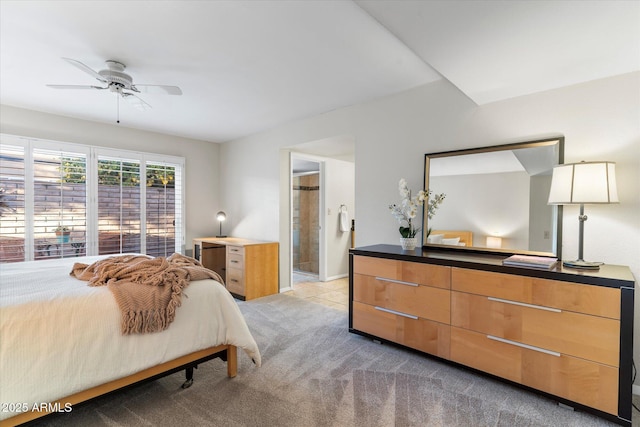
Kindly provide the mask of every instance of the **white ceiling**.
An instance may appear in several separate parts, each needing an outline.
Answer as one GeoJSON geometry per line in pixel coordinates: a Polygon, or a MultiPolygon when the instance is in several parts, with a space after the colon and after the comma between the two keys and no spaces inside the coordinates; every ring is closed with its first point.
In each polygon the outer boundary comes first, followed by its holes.
{"type": "Polygon", "coordinates": [[[115,124],[118,98],[106,91],[50,89],[45,84],[97,84],[96,80],[60,58],[74,58],[98,72],[109,58],[125,63],[134,83],[176,85],[182,89],[183,96],[145,94],[140,96],[154,108],[140,112],[124,102],[120,104],[120,125],[214,142],[228,141],[301,118],[392,94],[445,78],[479,104],[640,70],[640,1],[350,1],[270,1],[52,1],[0,0],[0,103],[72,117],[115,124]]]}

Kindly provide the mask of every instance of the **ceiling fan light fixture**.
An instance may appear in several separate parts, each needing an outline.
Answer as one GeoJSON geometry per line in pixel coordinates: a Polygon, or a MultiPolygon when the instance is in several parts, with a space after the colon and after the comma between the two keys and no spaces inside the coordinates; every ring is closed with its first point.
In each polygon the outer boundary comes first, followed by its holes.
{"type": "Polygon", "coordinates": [[[132,78],[128,74],[117,71],[111,70],[102,70],[98,72],[102,76],[108,81],[110,85],[113,84],[117,84],[122,85],[125,89],[130,89],[132,85],[132,78]]]}
{"type": "MultiPolygon", "coordinates": [[[[68,58],[61,58],[84,72],[92,76],[102,83],[106,84],[106,87],[93,86],[87,85],[46,85],[49,87],[57,89],[107,89],[111,92],[119,95],[134,107],[140,110],[146,110],[151,109],[151,105],[136,95],[136,93],[156,93],[172,95],[183,95],[181,90],[178,86],[158,85],[134,85],[132,77],[123,71],[127,68],[123,63],[113,60],[106,60],[107,69],[101,70],[97,72],[84,64],[76,60],[68,58]]],[[[119,103],[118,106],[118,117],[117,121],[119,124],[119,103]]]]}

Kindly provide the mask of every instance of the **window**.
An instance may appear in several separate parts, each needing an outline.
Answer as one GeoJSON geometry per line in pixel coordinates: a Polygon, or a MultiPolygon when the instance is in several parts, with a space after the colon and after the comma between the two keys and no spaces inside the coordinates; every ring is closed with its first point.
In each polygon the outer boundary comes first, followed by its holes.
{"type": "Polygon", "coordinates": [[[2,144],[0,148],[0,258],[3,262],[17,262],[25,260],[25,195],[24,148],[20,146],[2,144]]]}
{"type": "Polygon", "coordinates": [[[119,159],[108,157],[98,156],[98,238],[99,254],[114,254],[126,252],[141,252],[141,218],[140,165],[139,161],[131,159],[119,159]]]}
{"type": "Polygon", "coordinates": [[[181,177],[176,175],[176,166],[167,163],[147,162],[146,167],[147,186],[146,191],[146,242],[147,254],[155,256],[164,256],[159,254],[173,253],[176,245],[176,225],[180,230],[181,204],[175,201],[181,199],[181,177]]]}
{"type": "Polygon", "coordinates": [[[0,135],[0,262],[9,262],[101,254],[113,254],[129,252],[144,253],[154,256],[166,256],[182,250],[183,238],[183,158],[44,141],[0,135]]]}
{"type": "Polygon", "coordinates": [[[33,243],[34,259],[56,258],[80,255],[85,255],[85,250],[87,219],[87,197],[86,170],[87,158],[86,154],[34,148],[32,152],[33,194],[33,243]]]}

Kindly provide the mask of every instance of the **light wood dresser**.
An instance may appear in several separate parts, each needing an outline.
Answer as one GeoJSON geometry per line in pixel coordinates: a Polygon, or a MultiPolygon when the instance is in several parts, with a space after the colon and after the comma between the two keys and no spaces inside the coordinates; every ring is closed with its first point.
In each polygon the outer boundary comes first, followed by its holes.
{"type": "Polygon", "coordinates": [[[591,412],[621,425],[631,426],[633,359],[633,318],[635,281],[628,267],[604,265],[597,271],[579,271],[558,266],[552,271],[502,266],[503,255],[417,249],[407,252],[395,245],[375,245],[350,250],[350,297],[349,328],[351,332],[379,340],[395,343],[499,378],[545,395],[567,405],[591,412]]]}
{"type": "Polygon", "coordinates": [[[278,243],[244,239],[231,237],[223,238],[208,237],[193,239],[194,251],[194,258],[198,259],[206,267],[218,272],[224,279],[226,288],[235,297],[245,301],[277,293],[279,292],[278,253],[278,243]],[[207,256],[207,250],[219,255],[207,256]]]}

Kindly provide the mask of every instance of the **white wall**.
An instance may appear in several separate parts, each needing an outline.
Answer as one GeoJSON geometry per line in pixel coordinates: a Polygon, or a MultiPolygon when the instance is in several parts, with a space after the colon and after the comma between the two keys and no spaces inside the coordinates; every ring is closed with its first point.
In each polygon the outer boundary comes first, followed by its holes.
{"type": "Polygon", "coordinates": [[[350,228],[350,220],[355,214],[355,174],[354,163],[332,159],[325,159],[325,226],[324,230],[326,241],[327,280],[348,276],[348,252],[350,245],[350,231],[342,232],[339,227],[339,212],[341,205],[345,206],[349,217],[348,226],[350,228]]]}
{"type": "Polygon", "coordinates": [[[529,249],[534,251],[547,252],[553,252],[557,253],[552,237],[556,227],[553,214],[557,207],[552,205],[548,205],[549,190],[551,186],[551,175],[540,175],[536,176],[532,176],[530,180],[529,226],[529,249]]]}
{"type": "Polygon", "coordinates": [[[165,154],[185,157],[186,237],[185,247],[190,250],[192,238],[217,234],[218,224],[213,217],[219,209],[218,196],[219,189],[218,174],[219,144],[130,129],[119,125],[110,125],[69,118],[2,105],[0,109],[0,132],[7,134],[106,147],[135,151],[165,154]]]}
{"type": "MultiPolygon", "coordinates": [[[[380,243],[398,243],[397,223],[388,211],[388,204],[398,200],[397,181],[404,176],[414,190],[420,188],[423,180],[423,162],[425,153],[516,142],[565,135],[565,161],[608,160],[616,162],[620,205],[593,205],[586,208],[589,217],[585,229],[585,258],[630,266],[636,280],[640,279],[640,75],[636,72],[481,106],[477,106],[445,80],[396,95],[297,121],[223,145],[221,149],[221,190],[223,198],[241,220],[234,231],[249,236],[278,241],[280,230],[279,204],[280,148],[337,135],[353,135],[356,147],[356,242],[358,246],[380,243]]],[[[577,207],[565,207],[563,253],[566,259],[577,258],[577,207]]],[[[640,360],[639,346],[635,346],[636,359],[640,360]]],[[[636,313],[636,320],[640,325],[640,314],[636,313]]]]}
{"type": "Polygon", "coordinates": [[[529,248],[529,232],[530,176],[525,172],[516,172],[485,174],[477,174],[430,177],[429,187],[437,194],[443,193],[447,195],[434,216],[429,222],[429,227],[438,230],[468,230],[473,232],[473,246],[486,246],[486,236],[495,235],[502,237],[503,248],[529,248]],[[507,199],[502,196],[506,194],[513,195],[507,199]]]}

